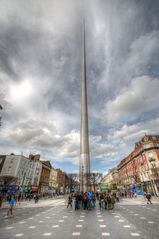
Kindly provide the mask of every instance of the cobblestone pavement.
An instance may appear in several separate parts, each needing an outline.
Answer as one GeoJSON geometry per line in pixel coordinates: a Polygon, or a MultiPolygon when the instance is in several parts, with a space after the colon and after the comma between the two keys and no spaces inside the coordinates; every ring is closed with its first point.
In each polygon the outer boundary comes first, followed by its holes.
{"type": "Polygon", "coordinates": [[[28,203],[24,206],[15,208],[14,218],[6,218],[6,209],[0,209],[0,238],[7,239],[17,238],[28,239],[38,238],[39,239],[45,238],[66,239],[76,238],[89,239],[98,239],[102,238],[121,239],[137,238],[144,239],[144,238],[151,239],[158,239],[159,231],[159,205],[146,205],[141,204],[135,205],[128,199],[125,204],[124,200],[117,204],[114,210],[106,211],[104,209],[100,210],[97,203],[96,209],[89,211],[80,210],[76,211],[70,208],[66,209],[66,200],[61,198],[62,199],[50,200],[46,200],[42,201],[37,204],[32,203],[28,203]]]}

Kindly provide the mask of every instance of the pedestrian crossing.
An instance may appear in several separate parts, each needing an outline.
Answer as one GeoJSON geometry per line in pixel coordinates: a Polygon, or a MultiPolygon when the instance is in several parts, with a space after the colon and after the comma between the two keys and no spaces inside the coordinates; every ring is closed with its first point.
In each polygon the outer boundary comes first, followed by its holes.
{"type": "MultiPolygon", "coordinates": [[[[29,230],[29,239],[35,238],[35,235],[38,239],[47,238],[56,238],[63,239],[64,236],[66,239],[75,238],[88,239],[103,238],[108,237],[106,238],[116,239],[119,234],[122,239],[133,238],[138,238],[142,239],[146,236],[137,229],[137,225],[132,224],[129,220],[122,215],[123,212],[125,212],[133,217],[139,218],[139,220],[146,220],[146,222],[149,226],[153,226],[156,223],[152,220],[148,220],[143,216],[139,213],[134,210],[130,209],[123,205],[118,205],[115,209],[111,210],[101,210],[97,207],[93,210],[87,211],[79,210],[75,211],[72,209],[67,209],[65,200],[55,200],[48,208],[46,202],[44,202],[43,207],[44,211],[39,211],[39,208],[34,208],[35,213],[31,215],[30,213],[25,212],[26,218],[19,219],[19,221],[15,222],[12,220],[13,223],[5,226],[1,231],[5,236],[1,238],[18,238],[28,239],[28,228],[29,230]]],[[[150,208],[151,212],[153,210],[150,208]]]]}

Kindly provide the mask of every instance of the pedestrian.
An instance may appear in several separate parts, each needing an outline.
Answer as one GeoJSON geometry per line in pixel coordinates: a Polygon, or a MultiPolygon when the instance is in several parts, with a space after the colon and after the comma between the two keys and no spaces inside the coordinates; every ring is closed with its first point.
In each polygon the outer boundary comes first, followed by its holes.
{"type": "Polygon", "coordinates": [[[92,202],[93,196],[92,192],[88,192],[88,209],[91,210],[92,206],[92,202]]]}
{"type": "Polygon", "coordinates": [[[68,202],[67,209],[69,206],[70,205],[72,209],[72,195],[69,195],[68,200],[68,202]]]}
{"type": "Polygon", "coordinates": [[[152,204],[151,199],[151,194],[150,193],[146,193],[147,204],[152,204]]]}
{"type": "Polygon", "coordinates": [[[84,198],[83,192],[81,192],[79,197],[80,203],[80,209],[83,209],[84,207],[83,196],[84,198]]]}
{"type": "Polygon", "coordinates": [[[12,195],[10,200],[9,203],[9,207],[7,212],[7,216],[13,216],[13,208],[15,204],[15,200],[13,195],[12,195]]]}
{"type": "Polygon", "coordinates": [[[101,194],[99,196],[99,205],[100,209],[104,208],[104,196],[105,195],[101,194]]]}
{"type": "Polygon", "coordinates": [[[2,206],[2,193],[0,191],[0,209],[2,206]]]}
{"type": "Polygon", "coordinates": [[[116,195],[116,201],[119,202],[119,192],[117,192],[116,195]]]}
{"type": "Polygon", "coordinates": [[[104,197],[105,211],[107,208],[107,194],[105,194],[104,197]]]}
{"type": "Polygon", "coordinates": [[[112,208],[112,199],[110,195],[111,194],[108,194],[107,199],[107,206],[108,210],[111,210],[112,208]]]}
{"type": "Polygon", "coordinates": [[[95,194],[93,194],[92,205],[93,208],[95,208],[96,204],[96,198],[95,194]]]}
{"type": "Polygon", "coordinates": [[[19,205],[20,205],[21,199],[21,193],[19,193],[18,198],[19,205]]]}
{"type": "Polygon", "coordinates": [[[37,193],[36,195],[35,193],[34,198],[35,203],[38,203],[39,198],[37,193]]]}
{"type": "Polygon", "coordinates": [[[84,210],[88,209],[88,204],[87,206],[88,202],[88,198],[87,193],[85,193],[83,199],[84,206],[84,210]]]}
{"type": "Polygon", "coordinates": [[[112,205],[112,209],[114,209],[114,206],[116,202],[115,196],[113,195],[111,195],[112,205]]]}

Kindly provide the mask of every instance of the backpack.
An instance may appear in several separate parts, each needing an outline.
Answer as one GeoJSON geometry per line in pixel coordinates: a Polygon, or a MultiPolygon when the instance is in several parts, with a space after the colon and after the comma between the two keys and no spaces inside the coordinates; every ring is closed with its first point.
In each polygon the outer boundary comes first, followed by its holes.
{"type": "Polygon", "coordinates": [[[86,202],[87,201],[87,197],[86,194],[83,198],[83,201],[86,202]]]}

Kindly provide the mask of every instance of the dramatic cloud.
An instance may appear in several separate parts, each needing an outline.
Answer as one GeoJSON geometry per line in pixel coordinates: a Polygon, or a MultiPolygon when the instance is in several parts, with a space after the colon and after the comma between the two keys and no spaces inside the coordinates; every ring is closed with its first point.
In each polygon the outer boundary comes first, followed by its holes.
{"type": "Polygon", "coordinates": [[[132,80],[131,85],[123,89],[121,93],[114,100],[106,102],[105,113],[105,118],[106,118],[108,122],[122,121],[124,119],[129,120],[137,118],[143,114],[141,113],[145,113],[156,109],[157,111],[159,108],[159,104],[158,106],[159,98],[158,90],[159,88],[159,79],[153,79],[147,76],[142,76],[132,80]]]}
{"type": "Polygon", "coordinates": [[[156,119],[149,121],[144,122],[135,124],[130,126],[126,125],[122,126],[123,127],[113,133],[109,138],[111,140],[122,140],[126,142],[130,140],[135,142],[140,138],[142,138],[144,134],[156,134],[157,131],[158,133],[159,123],[159,118],[156,118],[156,119]]]}

